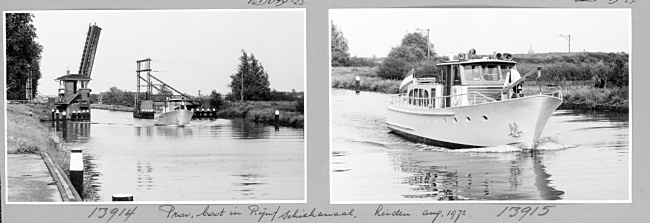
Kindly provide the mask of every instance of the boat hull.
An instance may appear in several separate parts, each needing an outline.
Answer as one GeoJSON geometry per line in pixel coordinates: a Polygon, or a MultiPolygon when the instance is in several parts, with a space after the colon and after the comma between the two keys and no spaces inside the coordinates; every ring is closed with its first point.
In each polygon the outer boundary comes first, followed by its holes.
{"type": "Polygon", "coordinates": [[[467,106],[437,109],[412,108],[389,105],[386,121],[388,127],[392,132],[417,142],[449,148],[468,148],[515,144],[519,144],[525,148],[533,148],[540,136],[548,120],[557,107],[562,103],[561,99],[546,95],[536,95],[526,97],[467,106]]]}
{"type": "Polygon", "coordinates": [[[158,114],[154,117],[155,121],[155,125],[171,125],[184,126],[189,124],[193,115],[193,111],[189,110],[175,110],[169,112],[158,114]]]}

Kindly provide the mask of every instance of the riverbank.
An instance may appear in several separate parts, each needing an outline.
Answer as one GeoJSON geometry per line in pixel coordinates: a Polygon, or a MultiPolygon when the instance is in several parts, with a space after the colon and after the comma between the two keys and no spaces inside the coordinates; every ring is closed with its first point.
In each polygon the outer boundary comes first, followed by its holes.
{"type": "Polygon", "coordinates": [[[275,124],[275,112],[277,109],[280,113],[279,118],[279,125],[300,128],[304,128],[304,111],[303,104],[299,102],[283,101],[237,101],[233,102],[226,102],[217,112],[217,116],[221,118],[227,118],[242,117],[249,121],[260,123],[275,124]]]}
{"type": "MultiPolygon", "coordinates": [[[[246,101],[242,102],[238,101],[232,102],[225,101],[221,108],[217,112],[217,118],[244,118],[249,121],[260,123],[275,124],[275,111],[280,110],[279,125],[284,126],[301,128],[304,127],[304,119],[303,108],[304,104],[296,101],[246,101]]],[[[128,112],[133,112],[133,108],[124,106],[117,105],[91,104],[91,109],[97,109],[128,112]]]]}
{"type": "MultiPolygon", "coordinates": [[[[59,137],[39,120],[49,120],[51,115],[51,108],[44,105],[14,104],[8,104],[7,109],[7,154],[37,154],[46,153],[51,157],[53,162],[60,167],[65,172],[65,176],[69,178],[70,152],[64,148],[63,143],[59,137]]],[[[89,184],[86,184],[87,180],[84,180],[84,189],[87,193],[82,195],[84,201],[96,201],[96,196],[92,193],[88,193],[91,189],[89,184]]],[[[84,177],[89,176],[88,170],[84,168],[84,177]]]]}
{"type": "MultiPolygon", "coordinates": [[[[542,87],[542,92],[548,92],[556,90],[561,90],[564,98],[563,102],[559,109],[590,109],[609,110],[625,112],[629,111],[629,93],[627,88],[594,88],[589,81],[576,85],[574,81],[569,84],[547,87],[546,83],[542,87]]],[[[361,77],[360,90],[390,94],[397,94],[401,80],[384,80],[376,75],[377,68],[365,67],[333,67],[331,72],[332,88],[355,90],[355,76],[361,77]]],[[[539,94],[539,86],[533,82],[524,82],[524,95],[539,94]]]]}
{"type": "MultiPolygon", "coordinates": [[[[542,87],[542,92],[551,92],[557,90],[561,90],[563,97],[563,102],[558,109],[586,109],[607,110],[623,112],[629,111],[629,92],[627,88],[596,88],[586,85],[562,85],[551,87],[544,85],[542,87]]],[[[532,84],[524,86],[524,94],[529,95],[538,94],[540,87],[532,84]]]]}
{"type": "Polygon", "coordinates": [[[123,106],[119,105],[115,105],[97,104],[90,104],[91,109],[96,109],[107,110],[116,111],[133,112],[135,108],[131,107],[123,106]]]}
{"type": "Polygon", "coordinates": [[[356,86],[355,80],[356,76],[360,76],[360,91],[366,91],[377,92],[389,94],[397,94],[399,91],[399,86],[402,80],[387,80],[383,79],[377,75],[377,67],[333,67],[331,73],[331,78],[332,88],[355,90],[356,86]]]}

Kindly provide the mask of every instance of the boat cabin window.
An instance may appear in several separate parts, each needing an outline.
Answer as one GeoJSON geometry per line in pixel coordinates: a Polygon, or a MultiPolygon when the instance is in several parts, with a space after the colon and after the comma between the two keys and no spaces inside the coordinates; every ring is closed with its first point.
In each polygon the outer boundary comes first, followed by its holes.
{"type": "Polygon", "coordinates": [[[459,70],[460,69],[456,66],[454,66],[453,69],[454,81],[453,85],[459,85],[463,84],[461,82],[461,76],[459,70]]]}
{"type": "Polygon", "coordinates": [[[428,90],[422,89],[411,89],[409,92],[409,100],[408,100],[410,105],[421,106],[428,106],[429,102],[429,94],[428,90]]]}
{"type": "Polygon", "coordinates": [[[498,69],[497,65],[493,64],[488,64],[486,65],[482,65],[483,75],[483,79],[487,81],[496,81],[500,80],[499,70],[498,69]]]}
{"type": "Polygon", "coordinates": [[[512,65],[505,65],[490,63],[482,63],[478,64],[469,64],[463,66],[463,76],[465,77],[462,84],[483,84],[481,85],[490,84],[488,85],[497,84],[502,84],[505,79],[506,69],[512,68],[512,65]]]}
{"type": "Polygon", "coordinates": [[[481,66],[477,65],[465,65],[464,68],[464,72],[466,80],[471,81],[480,81],[481,79],[481,74],[480,72],[481,66]]]}
{"type": "Polygon", "coordinates": [[[500,65],[501,73],[503,79],[505,79],[508,73],[513,67],[512,65],[500,65]]]}

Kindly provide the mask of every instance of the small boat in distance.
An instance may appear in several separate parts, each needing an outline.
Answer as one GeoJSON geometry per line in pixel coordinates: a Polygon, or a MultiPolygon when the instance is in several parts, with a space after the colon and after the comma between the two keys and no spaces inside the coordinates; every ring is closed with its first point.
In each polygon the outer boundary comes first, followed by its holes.
{"type": "Polygon", "coordinates": [[[394,96],[388,108],[386,123],[391,132],[418,142],[453,149],[519,144],[524,148],[534,148],[550,116],[562,102],[562,93],[558,91],[542,93],[531,95],[524,96],[522,90],[522,82],[536,73],[538,78],[541,74],[541,66],[521,77],[510,54],[495,53],[487,57],[476,58],[473,48],[468,54],[462,53],[448,61],[437,64],[441,72],[441,81],[434,78],[414,78],[413,69],[400,85],[400,94],[394,96]]]}
{"type": "Polygon", "coordinates": [[[177,98],[173,97],[171,98],[166,98],[163,106],[158,109],[154,115],[155,125],[171,125],[184,126],[189,124],[193,115],[193,111],[188,110],[185,102],[182,98],[177,98]]]}

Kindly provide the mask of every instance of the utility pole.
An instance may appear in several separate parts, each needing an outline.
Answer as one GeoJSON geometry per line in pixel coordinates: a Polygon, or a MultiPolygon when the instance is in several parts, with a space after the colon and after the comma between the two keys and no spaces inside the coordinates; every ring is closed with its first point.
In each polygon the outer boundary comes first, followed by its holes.
{"type": "Polygon", "coordinates": [[[423,31],[426,30],[427,32],[427,58],[429,61],[430,57],[430,40],[429,31],[431,30],[427,29],[422,29],[418,28],[415,30],[419,31],[423,31]]]}
{"type": "Polygon", "coordinates": [[[568,43],[569,49],[569,53],[571,53],[571,49],[570,51],[571,45],[571,35],[564,35],[560,34],[560,37],[562,37],[566,39],[567,39],[569,44],[568,43]]]}
{"type": "Polygon", "coordinates": [[[32,70],[31,71],[31,67],[28,63],[27,67],[27,71],[26,90],[26,100],[32,100],[33,92],[33,88],[32,90],[33,85],[32,83],[33,79],[32,70]]]}
{"type": "Polygon", "coordinates": [[[241,101],[243,101],[243,93],[244,89],[243,91],[244,85],[244,72],[242,72],[241,85],[241,92],[240,90],[241,97],[241,101]]]}

